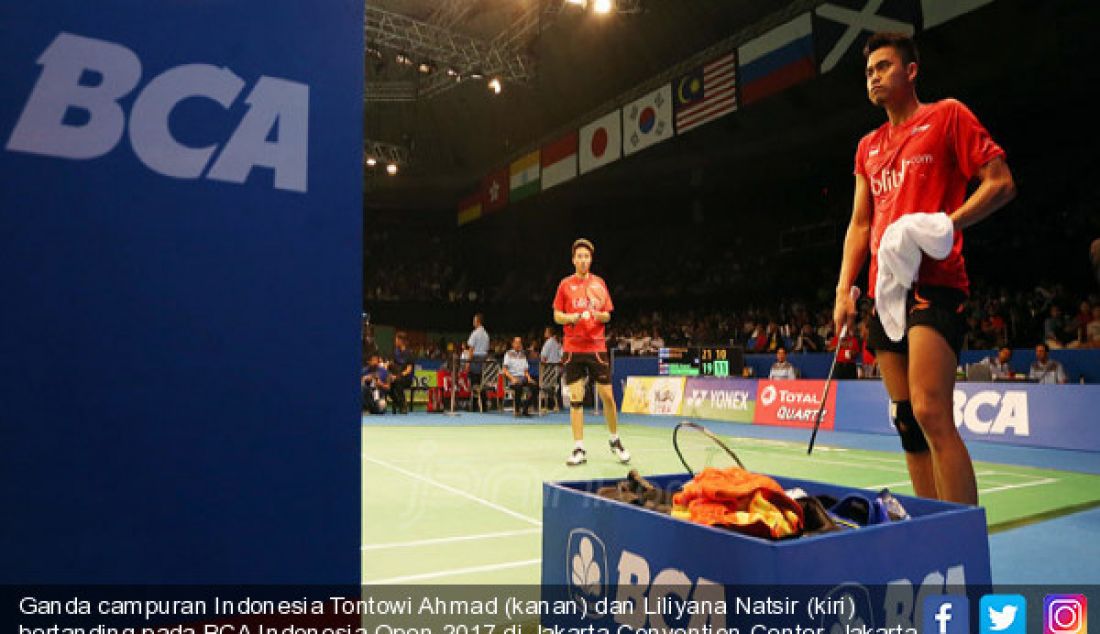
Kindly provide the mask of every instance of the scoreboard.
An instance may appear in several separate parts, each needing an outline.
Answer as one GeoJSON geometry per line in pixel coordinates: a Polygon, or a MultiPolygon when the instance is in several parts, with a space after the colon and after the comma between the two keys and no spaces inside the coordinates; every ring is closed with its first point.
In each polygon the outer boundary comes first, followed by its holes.
{"type": "Polygon", "coordinates": [[[744,366],[743,350],[739,347],[707,346],[673,347],[658,349],[658,374],[664,376],[709,376],[718,377],[739,376],[744,366]]]}

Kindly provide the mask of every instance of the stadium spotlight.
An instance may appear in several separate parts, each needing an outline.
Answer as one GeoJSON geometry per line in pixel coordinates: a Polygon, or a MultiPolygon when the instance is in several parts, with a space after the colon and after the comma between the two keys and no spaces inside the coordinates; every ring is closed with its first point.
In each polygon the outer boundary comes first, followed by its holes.
{"type": "Polygon", "coordinates": [[[613,8],[613,0],[595,0],[593,4],[593,12],[597,14],[604,15],[609,14],[613,8]]]}
{"type": "Polygon", "coordinates": [[[484,74],[479,70],[470,71],[469,78],[476,80],[480,80],[480,79],[484,78],[484,74]]]}
{"type": "Polygon", "coordinates": [[[396,163],[389,163],[386,167],[387,173],[392,176],[396,175],[398,172],[398,167],[396,163]]]}
{"type": "Polygon", "coordinates": [[[405,65],[412,65],[413,63],[412,59],[408,55],[404,53],[397,53],[395,57],[395,61],[400,64],[405,65]]]}
{"type": "Polygon", "coordinates": [[[496,94],[500,94],[502,90],[502,84],[499,78],[493,78],[488,82],[488,86],[489,90],[496,94]]]}
{"type": "Polygon", "coordinates": [[[565,0],[565,5],[572,5],[578,7],[582,9],[586,8],[587,0],[565,0]]]}
{"type": "Polygon", "coordinates": [[[367,157],[366,161],[366,165],[369,167],[373,167],[377,165],[377,159],[373,157],[367,157]]]}
{"type": "Polygon", "coordinates": [[[422,61],[418,66],[418,71],[422,74],[430,74],[434,69],[432,65],[426,61],[422,61]]]}
{"type": "Polygon", "coordinates": [[[460,73],[456,68],[452,67],[448,67],[446,70],[446,74],[450,77],[460,77],[460,73]]]}

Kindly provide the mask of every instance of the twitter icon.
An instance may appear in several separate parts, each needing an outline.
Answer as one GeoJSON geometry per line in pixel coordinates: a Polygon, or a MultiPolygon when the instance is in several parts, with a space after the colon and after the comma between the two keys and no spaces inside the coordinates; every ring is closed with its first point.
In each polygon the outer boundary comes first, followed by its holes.
{"type": "Polygon", "coordinates": [[[1023,596],[1012,594],[989,594],[982,597],[980,601],[980,634],[1026,634],[1026,601],[1023,596]]]}

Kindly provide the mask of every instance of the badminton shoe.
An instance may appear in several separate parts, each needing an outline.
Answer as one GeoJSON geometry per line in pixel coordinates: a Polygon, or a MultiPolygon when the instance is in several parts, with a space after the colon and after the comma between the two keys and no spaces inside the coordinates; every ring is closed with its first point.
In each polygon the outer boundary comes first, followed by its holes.
{"type": "Polygon", "coordinates": [[[609,440],[609,446],[610,450],[618,459],[623,464],[629,463],[631,456],[628,450],[623,447],[621,439],[617,439],[613,440],[609,440]]]}
{"type": "Polygon", "coordinates": [[[583,464],[587,461],[586,452],[583,448],[575,447],[566,462],[567,465],[571,466],[575,466],[583,464]]]}

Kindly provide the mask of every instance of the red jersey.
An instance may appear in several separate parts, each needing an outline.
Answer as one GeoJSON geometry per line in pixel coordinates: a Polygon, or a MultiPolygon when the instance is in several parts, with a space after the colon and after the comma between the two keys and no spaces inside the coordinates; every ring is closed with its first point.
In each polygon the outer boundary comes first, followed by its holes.
{"type": "MultiPolygon", "coordinates": [[[[591,311],[609,312],[614,309],[610,294],[604,281],[600,277],[590,273],[585,279],[574,275],[564,278],[559,284],[553,303],[553,310],[567,313],[582,313],[586,310],[591,311]]],[[[579,320],[576,324],[564,325],[563,352],[606,352],[605,325],[593,318],[579,320]]]]}
{"type": "MultiPolygon", "coordinates": [[[[886,227],[905,214],[945,212],[950,215],[965,202],[967,185],[981,167],[1005,152],[991,138],[988,132],[966,106],[952,98],[933,103],[921,105],[915,114],[901,126],[893,126],[888,122],[861,139],[856,154],[855,173],[867,179],[873,198],[873,217],[871,225],[870,296],[874,297],[879,245],[886,227]]],[[[953,249],[943,261],[924,256],[916,279],[919,283],[957,288],[968,294],[969,282],[962,253],[963,241],[961,231],[955,231],[953,249]]]]}

